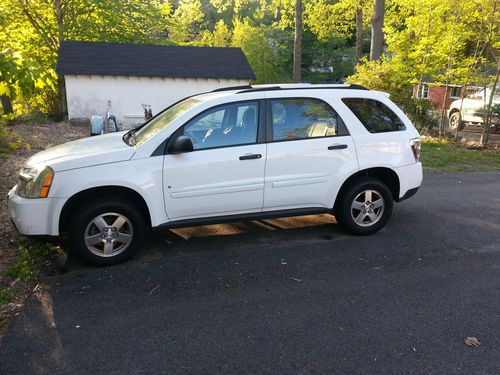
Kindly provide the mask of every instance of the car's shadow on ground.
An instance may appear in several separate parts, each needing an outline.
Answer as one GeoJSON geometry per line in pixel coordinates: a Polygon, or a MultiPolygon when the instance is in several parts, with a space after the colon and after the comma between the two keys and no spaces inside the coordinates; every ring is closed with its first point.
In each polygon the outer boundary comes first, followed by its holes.
{"type": "MultiPolygon", "coordinates": [[[[316,241],[328,241],[340,239],[348,236],[345,232],[336,222],[334,216],[328,215],[309,215],[304,216],[243,222],[192,227],[177,229],[152,229],[147,232],[145,241],[142,247],[132,260],[128,262],[131,266],[149,261],[172,258],[182,254],[218,252],[222,252],[226,250],[251,246],[284,245],[291,243],[296,244],[302,242],[312,243],[316,241]]],[[[63,239],[59,242],[61,253],[51,258],[50,265],[43,270],[44,276],[51,276],[89,267],[91,266],[78,258],[72,251],[67,240],[63,239]]]]}
{"type": "MultiPolygon", "coordinates": [[[[197,253],[207,254],[217,252],[234,251],[238,249],[260,247],[272,247],[303,246],[308,247],[317,243],[328,243],[357,238],[349,234],[337,223],[334,216],[325,214],[323,215],[312,215],[212,225],[191,227],[176,229],[152,229],[147,232],[143,246],[133,258],[126,263],[130,267],[151,262],[167,262],[171,259],[179,256],[197,253]]],[[[51,258],[50,265],[42,271],[42,275],[50,276],[93,267],[73,254],[67,240],[63,239],[60,243],[61,253],[56,257],[51,258]]],[[[407,232],[410,225],[423,224],[416,215],[410,206],[401,203],[395,211],[391,220],[381,232],[390,231],[399,231],[402,227],[407,232]]]]}

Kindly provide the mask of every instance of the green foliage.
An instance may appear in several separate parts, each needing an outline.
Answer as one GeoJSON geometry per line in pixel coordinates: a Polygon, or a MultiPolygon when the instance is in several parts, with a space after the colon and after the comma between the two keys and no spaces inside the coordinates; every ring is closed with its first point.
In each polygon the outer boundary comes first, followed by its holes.
{"type": "Polygon", "coordinates": [[[14,75],[20,89],[33,87],[33,83],[25,83],[26,79],[31,77],[37,90],[31,90],[28,96],[35,106],[48,113],[58,110],[57,76],[54,70],[56,64],[58,48],[62,40],[106,41],[172,43],[164,38],[170,25],[166,12],[167,7],[159,1],[123,0],[56,0],[52,1],[38,0],[29,1],[7,0],[0,0],[0,27],[3,31],[0,35],[0,50],[8,49],[14,52],[15,61],[19,62],[18,56],[22,56],[25,63],[21,64],[14,75]],[[24,72],[28,72],[27,77],[23,77],[24,72]],[[41,82],[46,85],[41,88],[41,82]]]}
{"type": "Polygon", "coordinates": [[[434,128],[438,126],[439,117],[437,114],[435,106],[429,100],[425,99],[412,98],[408,98],[400,103],[398,103],[402,109],[412,122],[414,126],[418,129],[421,134],[434,128]]]}
{"type": "Polygon", "coordinates": [[[35,61],[27,58],[20,52],[15,52],[9,48],[0,52],[0,95],[4,94],[8,96],[13,100],[19,97],[27,98],[35,93],[48,87],[52,88],[53,82],[52,77],[44,73],[39,64],[35,61]]]}
{"type": "Polygon", "coordinates": [[[213,41],[212,45],[215,47],[226,47],[230,46],[232,37],[232,33],[228,26],[225,24],[223,20],[219,20],[215,26],[215,28],[213,34],[213,41]]]}
{"type": "Polygon", "coordinates": [[[381,60],[373,61],[362,60],[360,64],[356,68],[356,73],[347,79],[348,83],[358,84],[371,89],[390,93],[393,100],[397,102],[402,102],[411,96],[412,91],[411,78],[411,72],[405,66],[401,64],[395,59],[382,58],[381,60]]]}
{"type": "Polygon", "coordinates": [[[421,159],[425,171],[432,172],[464,172],[500,170],[500,154],[498,151],[482,150],[473,150],[467,149],[465,145],[453,142],[447,139],[427,138],[422,138],[422,144],[421,159]]]}
{"type": "MultiPolygon", "coordinates": [[[[1,75],[7,77],[0,84],[2,90],[29,100],[30,105],[46,113],[58,111],[59,99],[54,69],[61,40],[111,41],[225,47],[242,47],[257,76],[256,83],[289,81],[291,77],[294,27],[294,0],[98,0],[29,0],[0,0],[0,50],[10,51],[0,59],[1,75]]],[[[498,34],[498,0],[418,0],[386,0],[385,24],[386,56],[380,63],[363,62],[358,66],[356,75],[349,80],[391,93],[392,98],[401,103],[408,101],[412,84],[422,81],[458,84],[489,80],[491,67],[500,46],[498,34]]],[[[304,0],[304,26],[302,75],[305,81],[322,82],[327,78],[340,78],[353,73],[355,18],[356,9],[361,10],[365,37],[362,43],[365,53],[368,47],[369,25],[373,10],[373,0],[304,0]]],[[[418,117],[425,112],[420,103],[412,102],[406,106],[418,117]]]]}
{"type": "Polygon", "coordinates": [[[168,18],[172,26],[169,37],[174,43],[188,43],[196,39],[200,30],[200,25],[204,18],[204,15],[202,11],[202,5],[200,0],[180,0],[178,6],[170,17],[168,18]]]}
{"type": "Polygon", "coordinates": [[[366,28],[373,13],[373,1],[367,0],[341,0],[337,1],[319,0],[312,0],[305,3],[305,25],[321,40],[327,39],[333,36],[348,39],[352,38],[355,31],[355,11],[357,7],[361,8],[363,13],[363,23],[366,28]]]}
{"type": "Polygon", "coordinates": [[[269,27],[263,26],[253,26],[247,18],[245,21],[234,20],[234,27],[232,45],[236,47],[241,47],[254,71],[257,77],[256,83],[260,83],[286,81],[288,79],[281,68],[281,63],[277,53],[280,47],[279,45],[273,45],[269,37],[269,27]]]}
{"type": "Polygon", "coordinates": [[[491,108],[491,115],[494,117],[500,117],[500,104],[493,104],[491,108]]]}
{"type": "MultiPolygon", "coordinates": [[[[14,294],[12,290],[10,289],[6,289],[4,290],[0,290],[0,305],[10,303],[14,298],[14,294]]],[[[1,316],[0,318],[0,326],[1,324],[1,316]]]]}
{"type": "Polygon", "coordinates": [[[461,84],[465,81],[479,80],[479,68],[495,60],[491,53],[495,38],[498,42],[498,25],[497,21],[499,4],[497,0],[472,0],[468,1],[456,0],[422,0],[418,1],[398,0],[391,0],[388,4],[386,15],[385,34],[389,54],[408,70],[410,78],[414,83],[425,80],[437,83],[446,83],[461,84]]]}

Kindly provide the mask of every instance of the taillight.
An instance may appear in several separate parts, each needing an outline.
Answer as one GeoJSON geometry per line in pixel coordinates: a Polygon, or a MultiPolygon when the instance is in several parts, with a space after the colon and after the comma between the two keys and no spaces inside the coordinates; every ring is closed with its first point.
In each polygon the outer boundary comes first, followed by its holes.
{"type": "Polygon", "coordinates": [[[410,145],[415,158],[415,161],[418,162],[420,161],[420,155],[421,145],[420,138],[414,138],[410,140],[410,145]]]}

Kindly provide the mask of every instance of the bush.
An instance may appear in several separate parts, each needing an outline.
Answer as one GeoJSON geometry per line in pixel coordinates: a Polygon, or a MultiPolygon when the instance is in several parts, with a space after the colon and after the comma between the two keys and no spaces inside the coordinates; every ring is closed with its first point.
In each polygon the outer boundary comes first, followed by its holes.
{"type": "Polygon", "coordinates": [[[406,98],[398,103],[397,103],[409,118],[417,129],[422,133],[433,129],[438,126],[439,119],[436,113],[435,107],[429,100],[425,99],[412,98],[406,98]]]}
{"type": "Polygon", "coordinates": [[[356,67],[356,73],[346,79],[346,83],[358,84],[372,90],[383,91],[391,94],[391,98],[394,102],[399,103],[406,100],[412,96],[412,88],[411,79],[401,70],[399,66],[391,60],[368,61],[364,58],[356,67]]]}

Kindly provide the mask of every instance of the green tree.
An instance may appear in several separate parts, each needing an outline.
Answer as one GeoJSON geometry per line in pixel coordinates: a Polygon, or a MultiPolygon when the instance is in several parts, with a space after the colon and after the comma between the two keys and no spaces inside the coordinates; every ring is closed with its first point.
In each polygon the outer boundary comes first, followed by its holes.
{"type": "Polygon", "coordinates": [[[0,52],[0,96],[4,114],[8,114],[13,113],[13,109],[11,101],[19,97],[28,97],[36,91],[47,87],[51,87],[52,83],[51,77],[43,74],[38,63],[25,57],[21,53],[12,51],[11,49],[6,49],[0,52]]]}
{"type": "Polygon", "coordinates": [[[363,32],[369,23],[370,18],[373,11],[372,1],[368,0],[340,0],[336,2],[329,0],[311,0],[306,7],[306,23],[312,32],[316,34],[319,40],[327,40],[333,38],[342,38],[349,41],[355,35],[355,65],[360,60],[363,54],[363,32]]]}
{"type": "Polygon", "coordinates": [[[173,13],[169,19],[170,21],[171,27],[169,31],[169,39],[176,43],[189,43],[197,39],[200,32],[200,27],[204,17],[200,0],[180,0],[177,8],[173,12],[173,13]]]}
{"type": "MultiPolygon", "coordinates": [[[[88,0],[0,0],[0,8],[2,16],[0,20],[5,27],[5,32],[0,38],[0,48],[10,48],[19,51],[40,63],[40,69],[51,75],[55,75],[54,71],[59,47],[62,40],[114,41],[135,42],[161,41],[168,23],[160,9],[160,1],[120,0],[102,0],[98,1],[88,0]]],[[[65,97],[63,77],[58,77],[57,90],[46,90],[44,94],[45,103],[49,103],[47,110],[60,116],[65,112],[65,97]]]]}
{"type": "Polygon", "coordinates": [[[255,26],[247,19],[242,21],[235,19],[234,24],[232,46],[237,47],[241,47],[257,77],[255,83],[261,83],[287,81],[285,74],[283,74],[281,63],[278,54],[278,46],[272,44],[272,40],[269,37],[269,27],[265,26],[255,26]]]}

